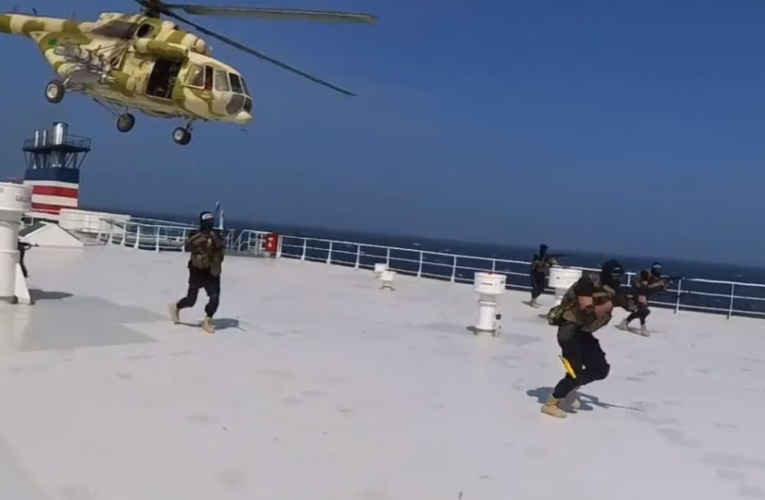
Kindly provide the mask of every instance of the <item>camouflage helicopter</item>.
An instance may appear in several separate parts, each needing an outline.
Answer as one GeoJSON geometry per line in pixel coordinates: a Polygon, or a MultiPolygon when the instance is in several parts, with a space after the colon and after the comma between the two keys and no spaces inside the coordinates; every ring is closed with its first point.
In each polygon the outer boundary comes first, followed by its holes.
{"type": "Polygon", "coordinates": [[[229,65],[212,57],[212,49],[205,40],[192,33],[179,28],[176,23],[161,18],[166,17],[189,26],[199,32],[340,93],[353,96],[351,92],[300,70],[184,18],[175,12],[180,11],[193,15],[242,17],[269,20],[287,20],[294,19],[374,24],[377,18],[368,14],[305,10],[243,7],[229,7],[165,3],[161,0],[135,0],[141,7],[139,14],[102,13],[96,21],[77,22],[72,20],[13,13],[0,15],[0,32],[26,36],[35,42],[56,72],[57,78],[50,81],[45,88],[45,97],[51,103],[60,103],[68,91],[86,94],[117,117],[117,130],[128,133],[135,126],[135,116],[127,111],[136,110],[154,117],[185,119],[185,126],[174,129],[172,136],[176,144],[185,145],[191,141],[192,123],[196,120],[235,123],[243,126],[252,121],[252,97],[241,73],[229,65]]]}

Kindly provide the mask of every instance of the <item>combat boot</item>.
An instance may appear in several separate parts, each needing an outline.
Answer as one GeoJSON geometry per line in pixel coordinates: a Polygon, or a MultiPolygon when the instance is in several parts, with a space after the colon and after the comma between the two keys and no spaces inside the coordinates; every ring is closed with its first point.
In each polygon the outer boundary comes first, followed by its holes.
{"type": "Polygon", "coordinates": [[[564,418],[567,416],[566,412],[561,409],[559,400],[554,397],[550,394],[541,409],[541,412],[554,417],[559,418],[564,418]]]}
{"type": "Polygon", "coordinates": [[[215,333],[215,329],[211,317],[207,316],[205,318],[202,323],[202,327],[203,331],[209,334],[211,334],[215,333]]]}
{"type": "Polygon", "coordinates": [[[640,335],[644,336],[645,337],[649,337],[650,335],[650,331],[648,330],[646,325],[641,325],[640,332],[639,330],[640,335]]]}
{"type": "Polygon", "coordinates": [[[172,321],[176,324],[180,323],[179,310],[176,303],[171,303],[173,304],[168,305],[168,311],[172,321]]]}

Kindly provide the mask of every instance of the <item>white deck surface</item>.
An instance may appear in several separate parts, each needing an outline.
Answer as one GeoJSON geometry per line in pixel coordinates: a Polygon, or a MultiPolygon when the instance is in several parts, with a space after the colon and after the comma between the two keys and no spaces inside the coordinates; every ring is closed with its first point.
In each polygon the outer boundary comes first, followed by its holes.
{"type": "MultiPolygon", "coordinates": [[[[541,312],[520,304],[527,295],[509,292],[503,298],[504,330],[500,340],[476,338],[465,329],[476,319],[477,307],[472,287],[400,276],[396,292],[378,291],[371,272],[296,261],[229,258],[225,264],[218,334],[206,337],[197,326],[172,325],[165,317],[165,305],[185,293],[185,256],[111,247],[69,251],[30,250],[27,257],[36,306],[0,306],[0,500],[551,500],[637,500],[765,498],[765,322],[655,310],[648,323],[660,332],[647,339],[608,327],[599,334],[612,366],[610,378],[587,387],[584,408],[562,421],[541,414],[539,401],[562,374],[554,330],[536,316],[541,312]]],[[[184,320],[201,321],[204,293],[194,311],[185,311],[184,320]]]]}

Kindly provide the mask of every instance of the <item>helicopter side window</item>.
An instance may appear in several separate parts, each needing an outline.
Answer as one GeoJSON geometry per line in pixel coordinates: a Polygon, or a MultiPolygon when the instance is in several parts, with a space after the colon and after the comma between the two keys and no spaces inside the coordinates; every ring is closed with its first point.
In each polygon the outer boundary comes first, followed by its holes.
{"type": "Polygon", "coordinates": [[[216,91],[228,92],[232,89],[229,84],[228,74],[225,72],[220,70],[216,70],[214,74],[214,86],[216,91]]]}
{"type": "Polygon", "coordinates": [[[242,81],[239,76],[233,73],[229,73],[229,76],[232,90],[235,93],[241,94],[244,93],[244,89],[242,85],[242,81]]]}
{"type": "Polygon", "coordinates": [[[186,85],[194,87],[203,88],[205,81],[205,71],[203,67],[195,64],[192,64],[190,67],[185,81],[186,85]]]}

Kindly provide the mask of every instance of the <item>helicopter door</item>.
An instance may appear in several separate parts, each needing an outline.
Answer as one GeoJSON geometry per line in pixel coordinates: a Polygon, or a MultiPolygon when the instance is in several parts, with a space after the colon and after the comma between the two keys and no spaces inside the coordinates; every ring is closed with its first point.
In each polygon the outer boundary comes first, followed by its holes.
{"type": "Polygon", "coordinates": [[[174,85],[182,66],[182,62],[168,59],[158,58],[155,62],[150,76],[147,83],[146,90],[146,94],[153,97],[171,100],[174,85]]]}

